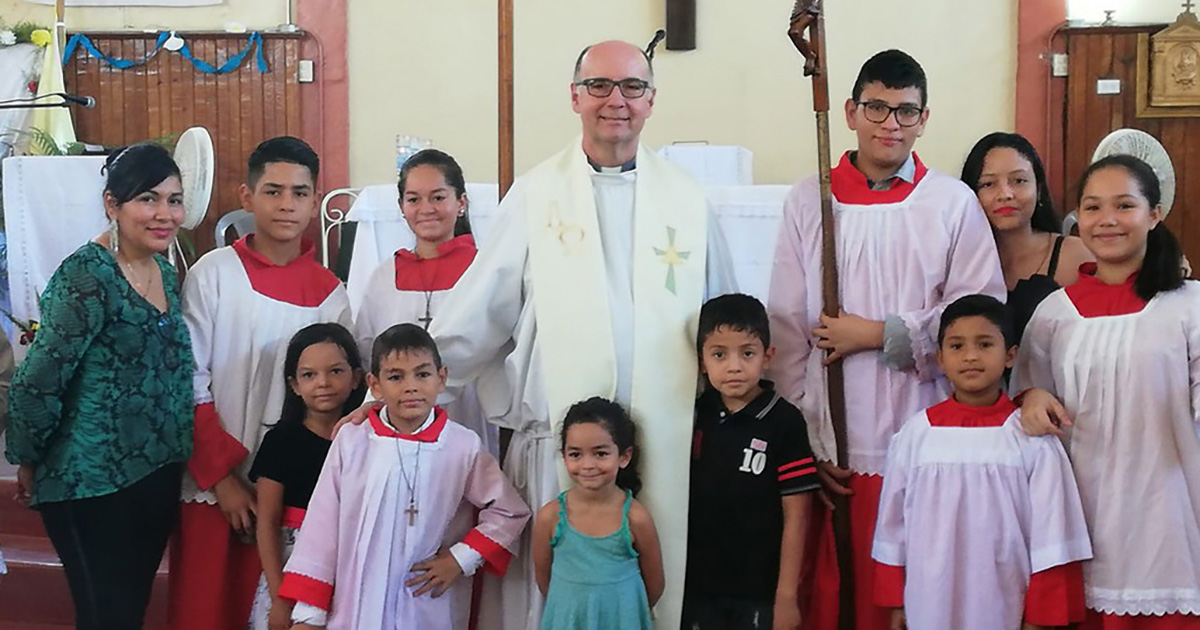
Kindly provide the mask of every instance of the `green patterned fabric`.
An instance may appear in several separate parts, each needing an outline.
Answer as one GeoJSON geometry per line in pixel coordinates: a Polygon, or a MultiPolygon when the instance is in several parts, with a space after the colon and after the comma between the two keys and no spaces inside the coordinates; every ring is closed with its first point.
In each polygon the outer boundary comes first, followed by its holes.
{"type": "Polygon", "coordinates": [[[192,356],[189,334],[182,316],[175,272],[166,260],[156,256],[170,308],[162,314],[131,287],[108,250],[90,242],[71,254],[55,272],[41,298],[42,322],[26,359],[19,366],[11,387],[6,458],[12,463],[36,466],[34,504],[100,496],[125,488],[168,463],[186,461],[191,452],[193,419],[192,356]]]}

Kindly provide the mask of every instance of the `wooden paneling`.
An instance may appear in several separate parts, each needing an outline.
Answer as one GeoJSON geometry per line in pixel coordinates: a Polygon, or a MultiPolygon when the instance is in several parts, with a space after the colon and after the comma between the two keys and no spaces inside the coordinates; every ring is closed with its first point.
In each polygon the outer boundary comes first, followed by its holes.
{"type": "MultiPolygon", "coordinates": [[[[212,232],[220,214],[241,206],[236,191],[245,178],[245,162],[252,149],[265,138],[281,135],[302,136],[297,65],[300,34],[263,34],[264,55],[270,70],[260,74],[253,51],[236,71],[219,75],[202,73],[180,55],[162,50],[146,64],[120,70],[89,56],[81,47],[64,69],[68,91],[96,97],[97,105],[93,110],[73,109],[78,139],[87,143],[116,146],[178,134],[193,126],[205,126],[212,136],[216,155],[216,172],[213,199],[204,223],[196,228],[193,237],[199,253],[214,247],[212,232]]],[[[247,34],[183,33],[194,56],[218,67],[246,47],[247,34]]],[[[154,49],[156,35],[137,33],[93,33],[88,35],[99,50],[115,58],[141,59],[154,49]]]]}
{"type": "Polygon", "coordinates": [[[1166,24],[1140,26],[1068,29],[1066,33],[1069,64],[1064,115],[1065,136],[1063,146],[1066,177],[1055,192],[1061,208],[1066,212],[1074,208],[1079,177],[1086,168],[1099,141],[1111,131],[1121,128],[1133,128],[1143,130],[1159,139],[1170,154],[1176,174],[1176,197],[1166,224],[1183,244],[1186,255],[1194,263],[1200,259],[1200,175],[1200,118],[1136,118],[1136,81],[1137,39],[1139,33],[1154,33],[1166,24]],[[1100,79],[1120,79],[1122,93],[1111,95],[1096,95],[1096,82],[1100,79]]]}

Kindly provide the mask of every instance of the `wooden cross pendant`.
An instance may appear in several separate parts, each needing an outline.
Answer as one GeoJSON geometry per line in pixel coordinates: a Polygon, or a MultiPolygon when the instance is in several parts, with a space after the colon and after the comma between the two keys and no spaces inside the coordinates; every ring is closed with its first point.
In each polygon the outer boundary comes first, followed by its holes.
{"type": "Polygon", "coordinates": [[[414,526],[416,516],[420,511],[415,507],[415,503],[410,501],[409,507],[403,511],[408,514],[409,526],[414,526]]]}

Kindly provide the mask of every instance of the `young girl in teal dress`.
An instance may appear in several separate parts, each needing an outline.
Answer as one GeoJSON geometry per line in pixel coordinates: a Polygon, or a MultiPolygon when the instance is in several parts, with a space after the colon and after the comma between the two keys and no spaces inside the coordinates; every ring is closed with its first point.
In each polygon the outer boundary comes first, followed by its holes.
{"type": "Polygon", "coordinates": [[[574,485],[538,511],[533,530],[534,559],[538,586],[547,599],[541,625],[542,630],[652,629],[650,609],[664,593],[664,573],[658,535],[649,512],[633,497],[641,487],[635,468],[634,423],[621,405],[596,396],[572,406],[565,416],[561,438],[565,465],[574,485]]]}

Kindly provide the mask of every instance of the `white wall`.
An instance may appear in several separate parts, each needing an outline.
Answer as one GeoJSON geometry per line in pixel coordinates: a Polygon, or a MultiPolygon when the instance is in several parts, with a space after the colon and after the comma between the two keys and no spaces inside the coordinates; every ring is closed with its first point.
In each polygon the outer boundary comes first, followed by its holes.
{"type": "MultiPolygon", "coordinates": [[[[496,13],[494,0],[353,0],[349,6],[351,98],[351,177],[355,186],[394,180],[394,136],[399,133],[426,136],[461,159],[470,180],[496,180],[496,13]]],[[[761,183],[788,183],[815,169],[815,135],[808,82],[801,79],[799,58],[784,35],[793,0],[703,0],[698,3],[697,51],[660,51],[657,61],[658,101],[643,137],[652,147],[682,139],[745,145],[755,153],[756,180],[761,183]]],[[[902,47],[923,63],[930,78],[932,115],[926,136],[917,148],[930,164],[955,172],[972,143],[984,134],[1014,126],[1016,34],[1016,0],[921,0],[904,9],[893,0],[827,1],[831,90],[838,112],[863,60],[886,47],[902,47]]],[[[578,134],[578,120],[570,110],[568,85],[574,58],[583,45],[612,37],[644,44],[663,23],[663,0],[516,0],[516,167],[519,174],[578,134]]],[[[835,153],[851,145],[853,138],[839,115],[833,115],[835,153]]]]}
{"type": "Polygon", "coordinates": [[[1104,20],[1106,10],[1114,10],[1113,20],[1120,23],[1173,22],[1182,9],[1182,1],[1176,0],[1068,0],[1068,18],[1072,20],[1081,20],[1089,22],[1100,22],[1104,20]]]}
{"type": "MultiPolygon", "coordinates": [[[[349,0],[348,5],[352,184],[361,185],[394,180],[394,137],[400,133],[430,137],[461,160],[470,180],[496,180],[496,0],[349,0]]],[[[652,147],[685,139],[748,146],[754,153],[757,182],[787,184],[815,169],[815,136],[809,84],[799,76],[800,61],[784,34],[793,0],[699,0],[697,50],[689,52],[658,51],[658,100],[644,137],[652,147]]],[[[888,47],[904,48],[922,62],[929,76],[932,114],[926,136],[916,146],[928,163],[955,173],[972,142],[992,130],[1013,128],[1017,0],[918,0],[905,9],[893,0],[827,1],[834,153],[851,146],[854,139],[837,113],[863,60],[888,47]]],[[[578,120],[570,110],[568,86],[574,58],[582,45],[613,37],[644,44],[664,22],[664,0],[516,0],[516,166],[519,174],[578,134],[578,120]]],[[[232,19],[263,30],[285,21],[285,6],[281,0],[228,0],[217,7],[185,9],[68,9],[68,22],[73,29],[218,29],[232,19]]],[[[9,24],[28,19],[50,24],[54,10],[19,0],[0,0],[0,14],[9,24]]],[[[1124,0],[1175,6],[1173,0],[1124,0]]]]}
{"type": "MultiPolygon", "coordinates": [[[[66,21],[70,30],[172,29],[183,30],[221,30],[228,21],[237,21],[252,29],[265,29],[274,27],[286,21],[287,11],[284,0],[224,0],[222,5],[190,8],[169,8],[141,7],[119,8],[66,7],[66,21]]],[[[23,0],[0,0],[0,15],[9,26],[25,20],[50,26],[55,22],[55,7],[27,2],[23,0]]]]}

